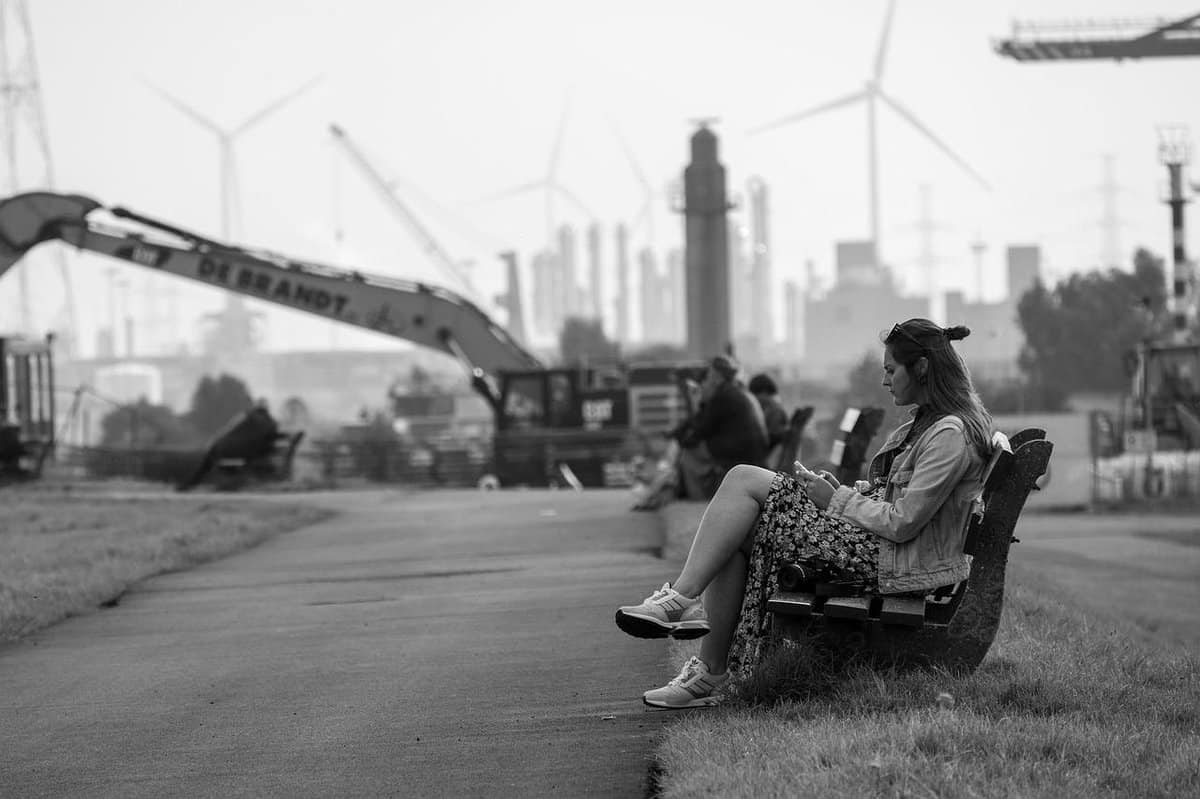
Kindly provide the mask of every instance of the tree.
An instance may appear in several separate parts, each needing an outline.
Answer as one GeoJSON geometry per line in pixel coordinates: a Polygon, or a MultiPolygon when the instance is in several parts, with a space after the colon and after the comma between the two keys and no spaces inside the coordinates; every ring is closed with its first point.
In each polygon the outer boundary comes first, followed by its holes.
{"type": "Polygon", "coordinates": [[[1018,300],[1018,319],[1026,340],[1018,361],[1033,396],[1065,395],[1080,391],[1112,392],[1124,389],[1128,380],[1125,357],[1140,341],[1157,334],[1165,305],[1166,294],[1162,259],[1140,248],[1135,255],[1133,273],[1115,269],[1072,275],[1049,290],[1039,281],[1018,300]]]}
{"type": "Polygon", "coordinates": [[[578,365],[602,363],[614,363],[620,359],[620,346],[611,341],[604,335],[602,321],[570,317],[565,320],[560,336],[560,352],[565,365],[578,365]]]}
{"type": "Polygon", "coordinates": [[[101,421],[101,446],[138,449],[193,446],[196,442],[196,433],[168,407],[152,404],[143,399],[138,402],[119,406],[104,416],[101,421]]]}
{"type": "Polygon", "coordinates": [[[884,419],[879,429],[883,431],[888,431],[898,426],[908,415],[909,409],[896,407],[891,397],[883,387],[882,353],[878,352],[867,352],[848,374],[848,381],[846,390],[837,396],[839,401],[844,408],[858,408],[877,407],[884,410],[884,419]]]}
{"type": "Polygon", "coordinates": [[[186,420],[202,437],[211,437],[223,429],[232,419],[253,407],[253,400],[245,383],[236,377],[226,374],[222,374],[216,379],[206,376],[200,380],[193,394],[186,420]]]}

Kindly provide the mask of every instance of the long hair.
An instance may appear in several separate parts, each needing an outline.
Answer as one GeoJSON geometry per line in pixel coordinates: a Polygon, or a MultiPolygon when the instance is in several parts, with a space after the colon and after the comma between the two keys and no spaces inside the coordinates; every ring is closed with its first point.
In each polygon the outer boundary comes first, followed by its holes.
{"type": "Polygon", "coordinates": [[[966,338],[971,331],[962,325],[944,328],[927,319],[912,318],[895,326],[883,339],[883,343],[890,351],[894,360],[909,370],[922,356],[927,359],[928,367],[924,375],[917,378],[925,388],[928,398],[927,409],[937,416],[952,414],[959,417],[964,425],[967,438],[983,458],[987,457],[991,447],[992,420],[974,387],[967,366],[950,342],[966,338]]]}

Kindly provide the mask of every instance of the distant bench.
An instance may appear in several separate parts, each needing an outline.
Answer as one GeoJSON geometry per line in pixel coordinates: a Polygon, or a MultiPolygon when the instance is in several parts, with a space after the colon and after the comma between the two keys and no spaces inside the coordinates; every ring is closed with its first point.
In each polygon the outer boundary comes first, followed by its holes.
{"type": "Polygon", "coordinates": [[[296,451],[304,436],[304,431],[288,432],[282,431],[276,434],[269,451],[248,457],[238,455],[221,457],[216,459],[213,471],[213,479],[217,488],[224,490],[233,490],[242,487],[249,479],[284,480],[290,476],[296,451]]]}
{"type": "Polygon", "coordinates": [[[1015,526],[1030,490],[1036,490],[1036,480],[1045,473],[1054,445],[1045,439],[1045,430],[1030,428],[1006,439],[999,435],[985,471],[982,515],[972,516],[963,551],[972,557],[970,576],[963,582],[940,588],[925,595],[878,596],[862,594],[861,589],[825,579],[809,564],[788,562],[779,565],[779,590],[767,600],[775,634],[787,639],[811,641],[814,637],[849,654],[864,654],[900,665],[939,665],[950,669],[972,671],[978,666],[993,642],[1002,610],[1006,564],[1015,526]]]}

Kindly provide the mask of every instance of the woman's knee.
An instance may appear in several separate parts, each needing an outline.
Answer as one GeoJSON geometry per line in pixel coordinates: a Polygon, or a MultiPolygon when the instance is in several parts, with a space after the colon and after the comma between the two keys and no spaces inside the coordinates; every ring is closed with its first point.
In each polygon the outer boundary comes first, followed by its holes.
{"type": "Polygon", "coordinates": [[[770,470],[747,464],[740,464],[735,466],[727,472],[722,481],[722,489],[738,492],[754,498],[760,505],[765,501],[775,477],[776,473],[770,470]]]}

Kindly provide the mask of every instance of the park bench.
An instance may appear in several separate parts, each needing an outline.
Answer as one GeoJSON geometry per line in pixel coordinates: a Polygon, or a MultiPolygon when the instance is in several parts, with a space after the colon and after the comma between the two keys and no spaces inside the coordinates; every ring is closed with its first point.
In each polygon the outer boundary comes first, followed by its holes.
{"type": "Polygon", "coordinates": [[[984,472],[983,512],[971,516],[963,551],[972,557],[971,572],[965,581],[921,595],[869,595],[857,587],[825,578],[808,563],[784,563],[779,565],[778,589],[767,601],[775,636],[827,646],[840,653],[903,666],[934,665],[954,670],[974,671],[994,641],[1003,605],[1005,570],[1014,528],[1030,491],[1037,489],[1036,480],[1045,473],[1053,447],[1041,429],[1025,429],[1008,440],[999,434],[984,472]]]}
{"type": "Polygon", "coordinates": [[[237,490],[252,480],[282,480],[290,477],[292,462],[305,433],[282,431],[265,407],[257,406],[233,418],[213,439],[190,474],[177,485],[178,490],[188,490],[208,477],[218,490],[237,490]]]}
{"type": "Polygon", "coordinates": [[[216,460],[213,472],[213,482],[219,490],[235,490],[242,487],[251,479],[274,480],[285,480],[291,475],[292,465],[296,451],[305,434],[303,431],[281,432],[277,433],[269,451],[252,456],[237,455],[221,457],[216,460]]]}
{"type": "Polygon", "coordinates": [[[774,452],[770,453],[768,457],[767,467],[779,471],[784,471],[790,474],[792,470],[792,464],[796,459],[799,452],[805,429],[812,417],[814,412],[813,405],[799,407],[790,415],[787,431],[774,452]]]}

